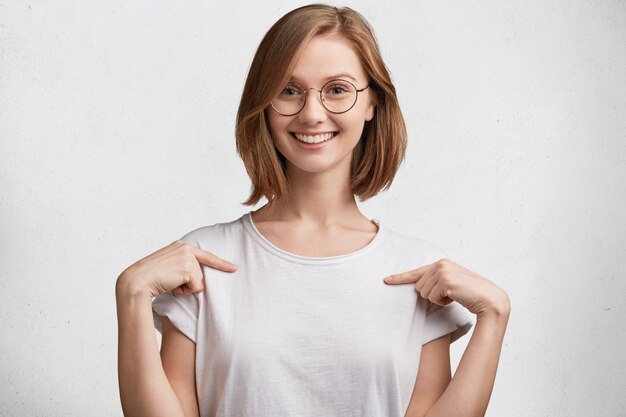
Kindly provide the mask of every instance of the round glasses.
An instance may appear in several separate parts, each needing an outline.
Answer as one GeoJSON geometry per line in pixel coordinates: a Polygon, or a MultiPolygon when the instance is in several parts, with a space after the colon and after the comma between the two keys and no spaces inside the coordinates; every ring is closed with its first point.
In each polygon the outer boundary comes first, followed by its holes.
{"type": "Polygon", "coordinates": [[[273,109],[280,114],[286,116],[292,116],[300,112],[305,106],[307,94],[309,90],[315,90],[319,92],[321,102],[328,111],[335,114],[340,114],[349,111],[356,103],[358,97],[358,93],[363,91],[369,87],[369,83],[365,88],[357,89],[355,85],[348,81],[340,79],[334,79],[329,81],[319,90],[313,87],[306,89],[293,82],[287,84],[275,99],[270,102],[273,109]]]}

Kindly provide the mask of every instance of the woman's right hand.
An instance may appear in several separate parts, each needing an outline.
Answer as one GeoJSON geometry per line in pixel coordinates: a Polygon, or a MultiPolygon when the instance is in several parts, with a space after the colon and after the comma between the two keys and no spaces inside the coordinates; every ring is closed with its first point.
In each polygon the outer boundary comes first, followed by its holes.
{"type": "Polygon", "coordinates": [[[237,266],[207,251],[200,249],[180,240],[176,241],[141,259],[124,270],[118,278],[116,285],[116,293],[125,292],[135,295],[143,293],[152,298],[171,290],[177,295],[187,295],[199,292],[204,289],[201,264],[227,272],[233,272],[237,271],[237,266]]]}

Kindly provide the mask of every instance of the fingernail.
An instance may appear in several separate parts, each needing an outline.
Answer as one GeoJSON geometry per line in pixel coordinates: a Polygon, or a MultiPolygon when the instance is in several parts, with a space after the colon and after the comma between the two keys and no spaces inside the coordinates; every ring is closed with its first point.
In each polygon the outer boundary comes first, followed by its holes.
{"type": "Polygon", "coordinates": [[[389,277],[385,277],[384,280],[386,282],[390,282],[394,279],[393,278],[392,276],[387,276],[389,277]]]}

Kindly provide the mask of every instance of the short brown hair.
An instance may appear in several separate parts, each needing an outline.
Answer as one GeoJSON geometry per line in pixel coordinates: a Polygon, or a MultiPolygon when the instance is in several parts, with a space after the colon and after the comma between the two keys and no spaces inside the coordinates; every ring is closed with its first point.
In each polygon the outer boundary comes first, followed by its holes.
{"type": "Polygon", "coordinates": [[[395,89],[381,55],[373,30],[361,14],[347,7],[339,8],[322,4],[311,4],[293,10],[282,17],[271,27],[262,40],[252,61],[239,106],[236,127],[236,144],[238,152],[252,181],[251,194],[243,205],[255,205],[263,195],[270,201],[288,195],[288,187],[284,157],[278,152],[273,143],[265,114],[271,100],[276,96],[287,81],[295,64],[295,59],[302,46],[316,35],[335,33],[343,36],[352,43],[370,80],[370,87],[377,98],[373,120],[365,123],[363,134],[352,155],[350,185],[352,191],[362,202],[374,196],[380,191],[389,188],[401,163],[404,159],[407,141],[406,127],[399,106],[395,89]]]}

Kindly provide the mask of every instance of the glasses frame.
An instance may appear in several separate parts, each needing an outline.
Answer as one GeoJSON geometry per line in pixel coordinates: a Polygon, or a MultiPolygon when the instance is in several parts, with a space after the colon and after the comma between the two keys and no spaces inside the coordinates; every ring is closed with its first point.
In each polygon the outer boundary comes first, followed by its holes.
{"type": "Polygon", "coordinates": [[[352,82],[342,79],[332,79],[327,82],[319,89],[313,87],[305,88],[296,83],[290,83],[297,87],[303,92],[304,96],[304,101],[301,107],[297,112],[289,114],[282,113],[274,107],[274,105],[270,100],[270,104],[274,111],[281,115],[286,116],[293,116],[299,113],[303,110],[306,105],[308,94],[310,90],[314,90],[319,92],[320,101],[324,108],[329,112],[335,114],[342,114],[347,112],[353,108],[358,100],[359,93],[365,90],[370,87],[369,82],[363,89],[358,89],[352,82]],[[356,91],[355,99],[351,106],[347,110],[339,112],[333,111],[328,108],[325,103],[323,97],[322,92],[326,86],[335,81],[346,82],[353,86],[356,91]]]}

